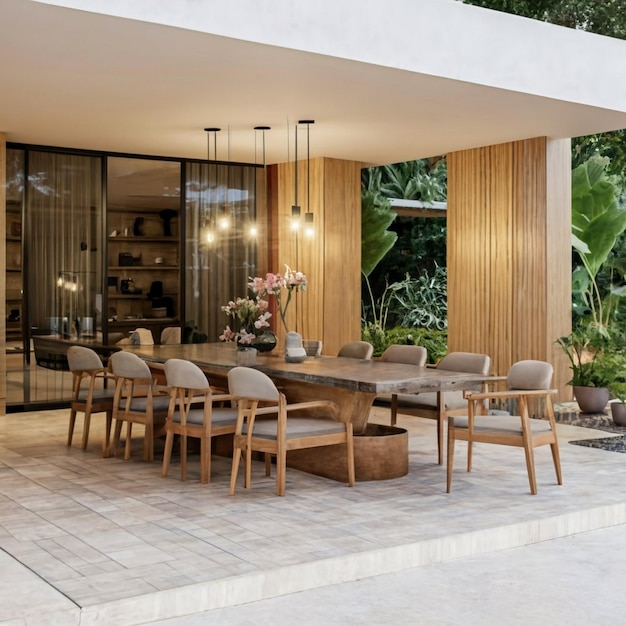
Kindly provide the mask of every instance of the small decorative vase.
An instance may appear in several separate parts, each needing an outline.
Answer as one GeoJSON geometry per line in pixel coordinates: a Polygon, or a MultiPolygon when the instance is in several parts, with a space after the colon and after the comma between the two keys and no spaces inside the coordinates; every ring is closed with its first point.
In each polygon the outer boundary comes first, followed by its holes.
{"type": "Polygon", "coordinates": [[[253,347],[248,346],[244,347],[238,346],[236,353],[236,364],[240,366],[251,366],[256,364],[257,360],[257,350],[253,347]]]}
{"type": "Polygon", "coordinates": [[[262,352],[268,352],[272,350],[276,347],[277,343],[277,337],[273,332],[269,331],[265,331],[260,335],[253,340],[252,345],[257,351],[262,352]]]}
{"type": "Polygon", "coordinates": [[[573,389],[575,398],[582,413],[590,413],[603,414],[609,401],[610,393],[608,388],[604,387],[596,387],[574,386],[573,389]]]}
{"type": "Polygon", "coordinates": [[[307,356],[312,357],[317,357],[321,356],[322,345],[322,341],[318,340],[303,340],[303,346],[306,352],[307,356]]]}
{"type": "Polygon", "coordinates": [[[287,332],[285,340],[285,361],[291,363],[298,363],[304,361],[308,355],[302,345],[302,338],[297,332],[287,332]]]}
{"type": "Polygon", "coordinates": [[[614,423],[618,426],[622,427],[626,427],[626,407],[622,401],[616,400],[610,402],[611,411],[614,423]]]}

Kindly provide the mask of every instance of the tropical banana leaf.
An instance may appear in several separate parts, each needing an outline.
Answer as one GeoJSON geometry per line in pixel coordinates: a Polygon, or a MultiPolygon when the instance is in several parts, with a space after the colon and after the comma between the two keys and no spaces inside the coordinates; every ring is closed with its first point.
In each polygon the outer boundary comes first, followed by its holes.
{"type": "Polygon", "coordinates": [[[573,232],[572,242],[592,279],[595,278],[600,268],[605,262],[618,237],[626,228],[626,209],[617,202],[615,186],[605,171],[609,161],[606,157],[593,157],[573,170],[572,177],[572,227],[573,232]],[[586,250],[580,243],[585,243],[586,250]]]}
{"type": "Polygon", "coordinates": [[[368,277],[380,261],[394,245],[397,239],[397,233],[386,230],[396,217],[396,213],[390,210],[388,201],[381,199],[379,195],[370,191],[362,190],[362,247],[361,268],[364,275],[368,277]]]}

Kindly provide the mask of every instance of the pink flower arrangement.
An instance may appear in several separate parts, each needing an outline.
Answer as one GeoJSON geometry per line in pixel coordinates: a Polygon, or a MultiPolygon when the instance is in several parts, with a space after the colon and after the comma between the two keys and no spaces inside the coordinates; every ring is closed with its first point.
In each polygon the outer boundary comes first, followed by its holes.
{"type": "Polygon", "coordinates": [[[238,321],[239,330],[235,331],[228,324],[219,338],[222,341],[236,341],[240,344],[248,345],[252,343],[256,336],[255,330],[260,330],[269,327],[268,319],[271,317],[271,313],[267,310],[269,305],[267,301],[259,297],[253,300],[248,297],[245,298],[238,298],[221,307],[222,311],[233,318],[234,321],[238,321]]]}
{"type": "Polygon", "coordinates": [[[276,299],[279,313],[286,332],[289,332],[286,321],[286,315],[293,293],[306,290],[308,285],[308,280],[304,274],[293,270],[286,265],[284,275],[279,274],[267,273],[265,278],[259,277],[254,277],[248,285],[257,298],[262,298],[273,295],[276,299]],[[284,296],[283,291],[286,291],[286,299],[284,296]]]}

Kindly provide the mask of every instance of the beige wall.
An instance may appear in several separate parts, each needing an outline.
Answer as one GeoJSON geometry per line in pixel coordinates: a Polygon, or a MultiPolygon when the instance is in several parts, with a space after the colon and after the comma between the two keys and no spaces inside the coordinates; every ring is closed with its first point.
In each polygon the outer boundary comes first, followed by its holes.
{"type": "Polygon", "coordinates": [[[449,349],[482,352],[492,355],[495,373],[504,375],[513,362],[523,359],[550,360],[555,366],[555,384],[566,398],[566,383],[569,378],[566,360],[552,342],[571,329],[571,168],[569,140],[549,141],[544,137],[452,153],[448,157],[448,273],[449,349]]]}

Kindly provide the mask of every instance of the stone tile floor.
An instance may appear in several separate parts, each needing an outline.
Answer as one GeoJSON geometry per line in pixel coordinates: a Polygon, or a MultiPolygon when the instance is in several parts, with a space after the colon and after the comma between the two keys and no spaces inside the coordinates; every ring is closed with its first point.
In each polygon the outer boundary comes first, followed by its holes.
{"type": "MultiPolygon", "coordinates": [[[[101,458],[97,417],[87,452],[65,446],[68,410],[0,416],[0,597],[0,624],[143,624],[431,564],[486,553],[626,523],[625,466],[622,454],[566,444],[568,440],[607,436],[606,432],[560,424],[564,487],[557,486],[548,447],[536,450],[539,495],[530,497],[522,450],[491,446],[476,447],[474,472],[463,471],[464,454],[459,446],[452,494],[445,494],[445,469],[436,463],[434,422],[407,417],[398,424],[410,430],[410,473],[393,481],[358,483],[355,488],[289,469],[286,498],[275,497],[273,480],[265,478],[260,467],[253,476],[253,489],[228,497],[229,460],[214,457],[212,484],[197,484],[197,461],[191,461],[188,482],[180,483],[175,464],[168,478],[161,478],[159,464],[101,458]]],[[[386,414],[377,408],[371,420],[385,422],[386,414]]]]}

